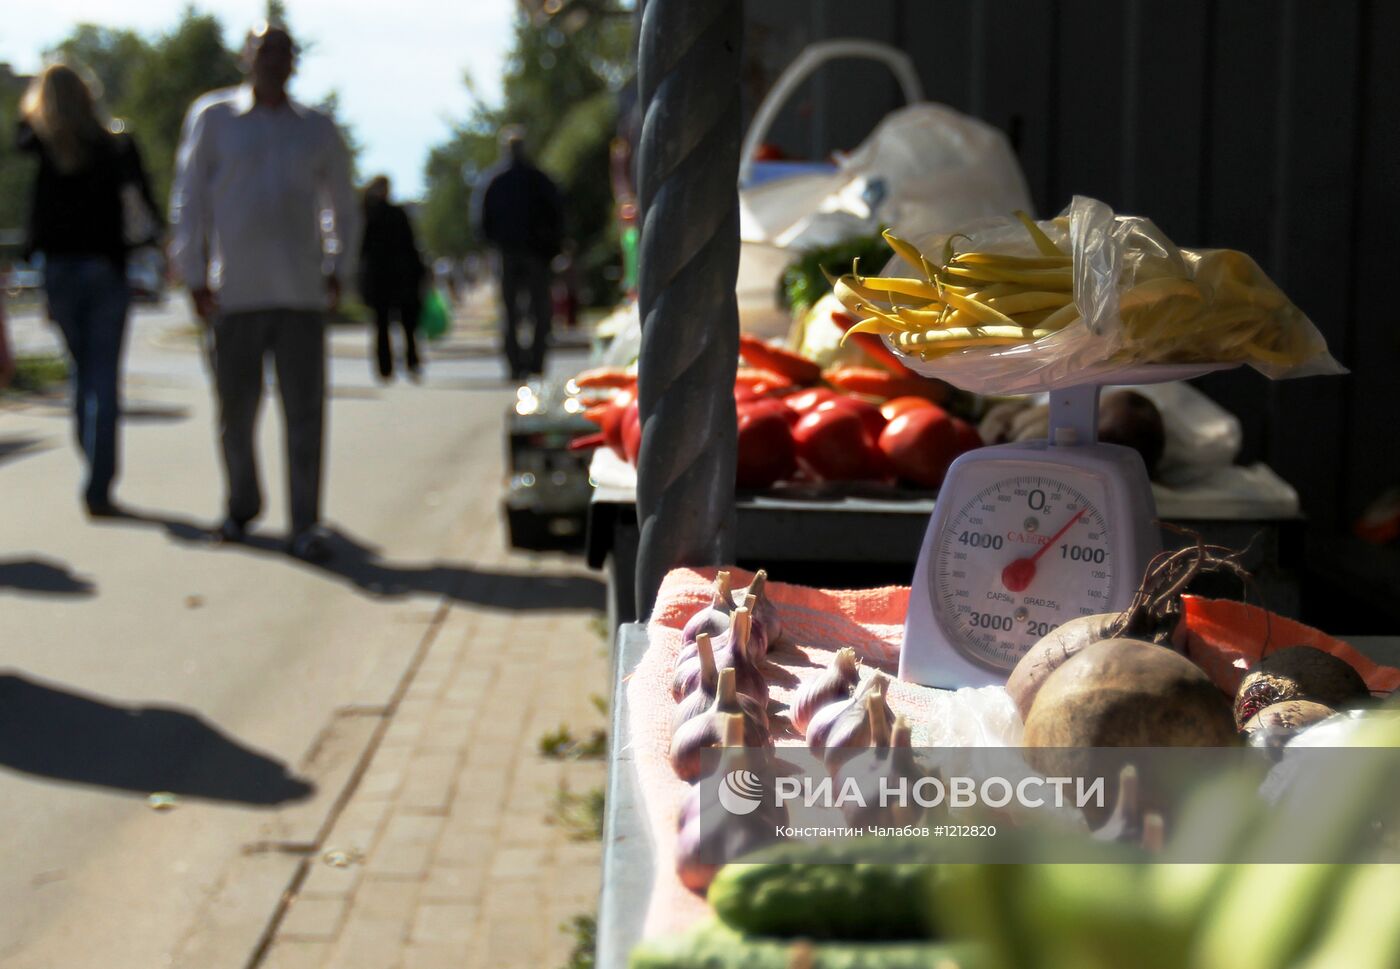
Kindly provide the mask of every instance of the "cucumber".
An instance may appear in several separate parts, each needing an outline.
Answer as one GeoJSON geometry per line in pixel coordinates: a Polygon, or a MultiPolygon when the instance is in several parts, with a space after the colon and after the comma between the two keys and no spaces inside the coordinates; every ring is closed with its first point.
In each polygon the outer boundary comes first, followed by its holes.
{"type": "Polygon", "coordinates": [[[936,969],[979,969],[987,964],[977,958],[978,950],[965,944],[923,942],[887,943],[806,943],[801,941],[746,938],[713,919],[684,934],[646,941],[632,951],[628,969],[789,969],[796,964],[811,969],[936,969]]]}
{"type": "Polygon", "coordinates": [[[938,865],[894,862],[896,858],[918,857],[926,842],[909,842],[902,846],[889,839],[877,839],[864,844],[812,845],[782,845],[753,856],[753,862],[725,865],[710,886],[707,899],[721,920],[733,929],[750,935],[825,940],[928,940],[937,936],[932,919],[934,908],[932,887],[943,871],[938,865]],[[852,858],[868,862],[872,857],[892,859],[889,864],[855,863],[852,858]]]}

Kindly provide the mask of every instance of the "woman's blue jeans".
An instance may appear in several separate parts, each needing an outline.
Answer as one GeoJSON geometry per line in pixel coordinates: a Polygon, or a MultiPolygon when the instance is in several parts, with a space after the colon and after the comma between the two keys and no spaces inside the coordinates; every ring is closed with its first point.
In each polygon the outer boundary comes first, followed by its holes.
{"type": "Polygon", "coordinates": [[[50,316],[62,330],[73,364],[73,399],[76,439],[86,458],[87,477],[83,495],[90,505],[107,503],[118,466],[117,426],[120,406],[119,398],[120,368],[129,302],[128,284],[118,265],[106,258],[93,256],[68,257],[56,256],[46,260],[44,274],[50,316]]]}

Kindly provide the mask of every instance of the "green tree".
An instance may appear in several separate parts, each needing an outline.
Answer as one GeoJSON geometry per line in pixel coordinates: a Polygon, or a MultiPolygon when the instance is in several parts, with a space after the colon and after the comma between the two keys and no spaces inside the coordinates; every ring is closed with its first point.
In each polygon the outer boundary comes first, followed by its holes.
{"type": "Polygon", "coordinates": [[[35,166],[32,157],[20,153],[15,146],[13,134],[18,118],[18,105],[25,87],[24,81],[9,74],[8,69],[0,69],[0,268],[15,254],[8,242],[10,237],[17,237],[26,220],[29,192],[35,166]]]}
{"type": "Polygon", "coordinates": [[[502,78],[503,103],[497,108],[478,102],[464,123],[457,125],[448,141],[432,150],[425,166],[426,191],[422,212],[424,238],[428,248],[436,254],[460,255],[482,245],[470,232],[468,203],[476,180],[497,157],[496,134],[505,122],[525,125],[528,145],[539,165],[557,181],[565,199],[567,233],[575,243],[580,267],[597,303],[612,299],[618,256],[609,174],[608,147],[616,127],[616,93],[630,73],[630,18],[614,16],[572,16],[569,7],[557,18],[517,16],[511,49],[502,78]]]}
{"type": "Polygon", "coordinates": [[[150,54],[150,47],[144,39],[131,30],[105,27],[93,24],[79,24],[66,39],[46,53],[67,63],[84,67],[96,78],[101,87],[101,96],[109,111],[118,116],[124,115],[124,102],[128,94],[133,73],[150,54]]]}
{"type": "Polygon", "coordinates": [[[437,255],[461,256],[479,247],[469,221],[472,190],[479,175],[495,161],[497,151],[494,131],[485,131],[466,125],[457,126],[449,140],[431,150],[425,169],[426,190],[419,212],[420,231],[426,248],[437,255]]]}
{"type": "Polygon", "coordinates": [[[168,196],[182,122],[191,102],[208,91],[237,84],[241,79],[237,56],[224,45],[222,26],[214,16],[186,7],[180,21],[173,29],[154,40],[148,57],[141,61],[131,79],[129,94],[123,105],[128,113],[131,129],[140,146],[158,199],[168,196]]]}

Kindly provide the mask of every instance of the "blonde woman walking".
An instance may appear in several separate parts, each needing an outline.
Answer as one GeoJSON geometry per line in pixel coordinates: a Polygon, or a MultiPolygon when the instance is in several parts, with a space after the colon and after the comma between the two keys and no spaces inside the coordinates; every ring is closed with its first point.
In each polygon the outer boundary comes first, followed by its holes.
{"type": "Polygon", "coordinates": [[[75,433],[88,469],[82,496],[91,517],[105,517],[117,514],[110,492],[117,473],[120,368],[129,301],[126,267],[127,249],[123,193],[131,190],[148,208],[148,223],[161,225],[135,143],[126,135],[114,133],[103,120],[92,92],[79,74],[67,65],[51,64],[33,80],[22,98],[17,142],[20,149],[37,154],[39,165],[33,188],[25,249],[26,258],[42,254],[49,315],[60,327],[72,360],[75,433]]]}

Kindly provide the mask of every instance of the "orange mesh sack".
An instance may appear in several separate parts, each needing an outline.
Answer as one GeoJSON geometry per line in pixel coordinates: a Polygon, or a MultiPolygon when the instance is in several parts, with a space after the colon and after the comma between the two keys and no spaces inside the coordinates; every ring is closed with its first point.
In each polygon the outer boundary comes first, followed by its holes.
{"type": "Polygon", "coordinates": [[[1341,659],[1356,669],[1372,693],[1390,693],[1400,687],[1400,669],[1376,663],[1349,644],[1311,627],[1245,603],[1183,595],[1186,652],[1190,659],[1202,668],[1222,690],[1234,694],[1250,667],[1267,654],[1290,646],[1305,645],[1314,647],[1341,659]]]}

